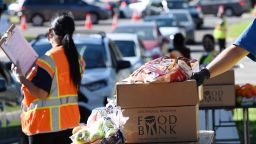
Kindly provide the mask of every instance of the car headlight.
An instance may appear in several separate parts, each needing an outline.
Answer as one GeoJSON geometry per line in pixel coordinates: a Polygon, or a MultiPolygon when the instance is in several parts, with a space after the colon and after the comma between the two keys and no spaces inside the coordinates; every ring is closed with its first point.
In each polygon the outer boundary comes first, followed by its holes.
{"type": "Polygon", "coordinates": [[[106,80],[101,80],[97,81],[90,83],[81,85],[84,86],[90,91],[95,91],[103,88],[107,86],[108,85],[106,80]]]}

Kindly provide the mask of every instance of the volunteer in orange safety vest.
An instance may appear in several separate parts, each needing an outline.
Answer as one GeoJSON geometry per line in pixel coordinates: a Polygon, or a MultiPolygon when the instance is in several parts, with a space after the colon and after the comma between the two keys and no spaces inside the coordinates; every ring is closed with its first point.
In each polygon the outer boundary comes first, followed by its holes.
{"type": "Polygon", "coordinates": [[[84,67],[84,62],[78,53],[72,37],[75,27],[74,21],[71,15],[64,13],[54,19],[51,24],[51,28],[49,29],[48,38],[52,46],[52,48],[43,56],[37,59],[35,66],[26,77],[20,72],[21,68],[17,64],[16,70],[19,79],[22,84],[22,90],[24,94],[24,98],[22,102],[22,110],[21,117],[22,131],[28,136],[29,144],[71,144],[70,136],[72,135],[72,129],[79,125],[80,117],[78,103],[77,91],[78,91],[81,79],[81,74],[84,67]]]}

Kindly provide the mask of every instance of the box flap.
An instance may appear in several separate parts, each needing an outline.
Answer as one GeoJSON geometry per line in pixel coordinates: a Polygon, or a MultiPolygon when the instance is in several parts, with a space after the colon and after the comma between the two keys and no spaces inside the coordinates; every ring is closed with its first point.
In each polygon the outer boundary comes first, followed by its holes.
{"type": "Polygon", "coordinates": [[[226,85],[233,84],[235,83],[234,70],[230,70],[222,74],[212,78],[208,80],[203,84],[205,85],[226,85]]]}
{"type": "Polygon", "coordinates": [[[196,105],[199,101],[198,89],[194,80],[191,80],[183,82],[167,83],[161,83],[139,84],[133,84],[117,83],[117,104],[123,108],[130,108],[151,107],[157,107],[162,106],[160,107],[169,106],[181,106],[196,105]]]}

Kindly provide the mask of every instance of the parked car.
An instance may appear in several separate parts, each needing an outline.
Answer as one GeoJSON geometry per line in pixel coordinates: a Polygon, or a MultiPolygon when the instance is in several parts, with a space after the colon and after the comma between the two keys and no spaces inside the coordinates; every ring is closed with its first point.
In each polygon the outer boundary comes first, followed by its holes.
{"type": "Polygon", "coordinates": [[[218,10],[220,5],[224,6],[224,12],[226,16],[241,16],[242,14],[251,10],[251,1],[249,0],[195,0],[189,4],[196,6],[201,9],[204,14],[210,14],[217,15],[218,10]]]}
{"type": "Polygon", "coordinates": [[[198,9],[194,6],[190,6],[187,0],[163,0],[162,3],[166,2],[167,6],[170,10],[181,9],[188,10],[190,14],[193,19],[194,23],[196,27],[196,28],[200,29],[203,25],[204,21],[203,16],[203,14],[200,9],[198,9]]]}
{"type": "Polygon", "coordinates": [[[186,33],[186,38],[187,42],[193,43],[195,40],[195,26],[192,18],[188,11],[189,10],[171,10],[170,9],[169,14],[174,15],[179,22],[181,26],[185,27],[186,33]]]}
{"type": "Polygon", "coordinates": [[[178,20],[173,15],[163,14],[164,15],[152,16],[148,16],[144,18],[144,21],[149,22],[156,22],[158,26],[160,31],[164,36],[169,38],[170,40],[169,47],[167,48],[171,48],[173,47],[173,43],[172,42],[175,34],[178,33],[182,33],[186,38],[186,33],[185,28],[180,25],[178,20]]]}
{"type": "Polygon", "coordinates": [[[20,104],[20,100],[22,99],[22,95],[20,90],[20,86],[21,86],[16,80],[11,72],[11,67],[10,69],[11,63],[9,62],[5,62],[1,61],[0,64],[0,143],[3,144],[8,144],[20,141],[21,137],[20,138],[21,133],[20,116],[21,111],[20,104]]]}
{"type": "Polygon", "coordinates": [[[114,41],[117,46],[122,54],[124,58],[124,60],[130,61],[131,65],[131,72],[135,71],[136,70],[142,65],[144,64],[144,49],[145,49],[140,38],[139,38],[137,34],[121,33],[109,33],[107,36],[114,41]]]}
{"type": "MultiPolygon", "coordinates": [[[[130,68],[130,62],[122,59],[122,56],[119,50],[116,46],[114,42],[107,37],[103,35],[88,35],[78,34],[74,36],[74,41],[76,45],[78,50],[83,56],[85,60],[86,65],[86,69],[82,76],[81,87],[80,85],[79,101],[79,105],[81,116],[81,121],[86,122],[89,115],[92,109],[99,107],[105,106],[107,98],[113,98],[115,90],[115,83],[118,81],[123,79],[127,77],[130,71],[128,68],[130,68]],[[122,69],[126,69],[127,67],[127,71],[122,69]]],[[[38,38],[31,43],[33,47],[39,55],[43,55],[46,51],[50,49],[51,47],[46,37],[38,38]]]]}
{"type": "Polygon", "coordinates": [[[50,20],[55,13],[62,11],[71,11],[73,15],[75,20],[84,20],[85,18],[85,14],[89,12],[91,16],[92,23],[96,24],[101,20],[110,18],[111,14],[111,10],[105,9],[107,8],[103,5],[96,5],[90,4],[81,0],[30,0],[25,0],[21,7],[22,11],[22,15],[26,16],[28,22],[32,22],[33,25],[38,26],[43,25],[43,23],[50,20]]]}
{"type": "Polygon", "coordinates": [[[135,23],[127,23],[119,24],[115,30],[112,32],[117,33],[130,33],[137,34],[141,37],[143,44],[145,48],[144,54],[146,58],[147,57],[153,59],[157,58],[163,55],[167,50],[167,46],[169,42],[166,37],[163,36],[160,31],[159,28],[155,22],[137,22],[135,23]]]}

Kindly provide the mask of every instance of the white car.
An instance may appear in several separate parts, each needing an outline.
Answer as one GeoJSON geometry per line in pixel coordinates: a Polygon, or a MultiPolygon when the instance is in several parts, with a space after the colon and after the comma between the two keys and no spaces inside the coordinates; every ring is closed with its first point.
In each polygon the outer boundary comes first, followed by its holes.
{"type": "Polygon", "coordinates": [[[139,68],[140,66],[144,64],[143,54],[145,49],[142,43],[137,34],[123,33],[111,33],[107,35],[110,39],[114,41],[117,46],[122,54],[124,58],[124,60],[130,61],[131,65],[131,68],[132,72],[139,68]]]}
{"type": "Polygon", "coordinates": [[[187,41],[194,42],[195,40],[195,25],[193,20],[188,10],[170,10],[169,13],[170,14],[176,17],[176,18],[179,22],[181,26],[185,27],[186,33],[186,37],[187,41]]]}

